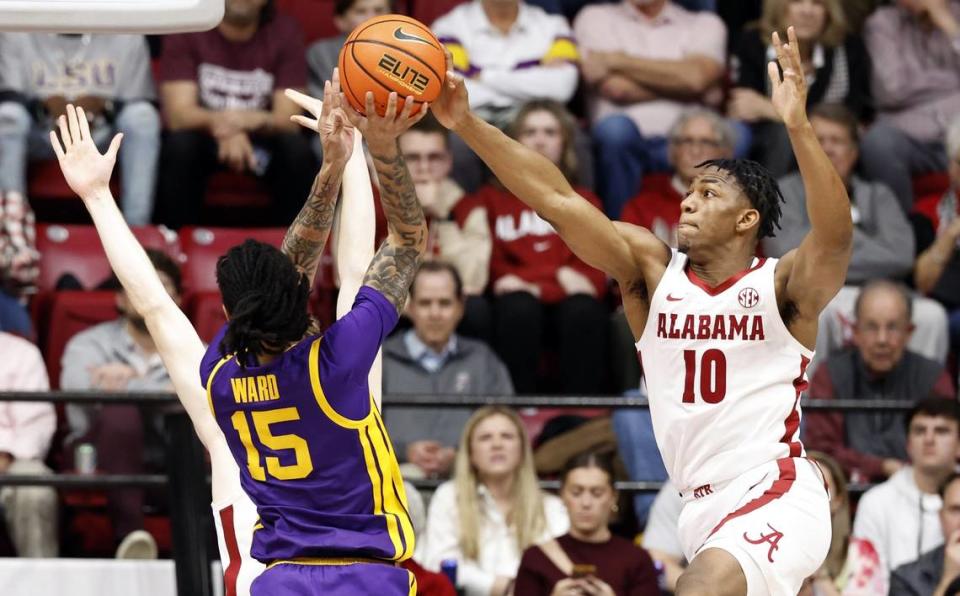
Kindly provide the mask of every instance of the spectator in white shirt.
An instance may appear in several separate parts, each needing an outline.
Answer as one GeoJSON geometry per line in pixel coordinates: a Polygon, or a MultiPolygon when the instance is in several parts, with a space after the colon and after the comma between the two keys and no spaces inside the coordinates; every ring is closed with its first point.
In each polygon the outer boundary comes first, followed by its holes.
{"type": "Polygon", "coordinates": [[[423,562],[428,569],[438,571],[442,560],[454,559],[458,562],[457,583],[467,596],[488,596],[508,593],[517,572],[522,552],[531,545],[566,534],[570,520],[561,499],[540,491],[534,466],[531,448],[521,420],[510,408],[490,406],[480,409],[467,421],[456,456],[454,478],[438,487],[429,507],[423,562]]]}
{"type": "Polygon", "coordinates": [[[939,515],[942,503],[938,490],[943,481],[955,470],[957,458],[960,454],[960,407],[955,400],[933,397],[920,402],[912,409],[907,422],[907,451],[912,463],[894,474],[885,482],[869,490],[861,497],[853,526],[853,536],[870,541],[876,549],[886,574],[902,565],[916,560],[923,554],[943,544],[943,538],[939,515]]]}
{"type": "MultiPolygon", "coordinates": [[[[464,77],[470,98],[471,109],[485,120],[501,128],[510,123],[520,105],[534,99],[551,99],[564,104],[572,98],[577,87],[579,54],[569,24],[563,16],[547,14],[542,8],[517,0],[474,0],[458,6],[434,22],[431,29],[452,53],[455,70],[464,77]]],[[[453,135],[451,146],[454,158],[453,173],[458,182],[470,193],[484,182],[483,165],[457,137],[453,135]]]]}
{"type": "MultiPolygon", "coordinates": [[[[22,402],[0,401],[0,474],[28,475],[52,473],[44,463],[56,425],[56,417],[53,405],[48,402],[22,402]]],[[[51,558],[58,555],[57,493],[53,488],[40,486],[0,487],[0,507],[4,512],[9,533],[19,556],[51,558]]],[[[39,350],[32,343],[11,334],[0,332],[0,391],[47,391],[49,387],[48,376],[39,350]]]]}

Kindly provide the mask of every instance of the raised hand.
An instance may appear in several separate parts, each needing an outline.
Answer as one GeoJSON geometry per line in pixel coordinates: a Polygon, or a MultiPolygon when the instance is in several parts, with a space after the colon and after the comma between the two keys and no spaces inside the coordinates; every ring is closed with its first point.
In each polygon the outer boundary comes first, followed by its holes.
{"type": "Polygon", "coordinates": [[[83,199],[94,198],[105,193],[109,195],[109,184],[122,138],[122,133],[114,136],[105,154],[101,154],[92,140],[88,121],[82,108],[76,108],[71,104],[67,104],[65,115],[59,117],[57,121],[60,133],[59,140],[56,131],[50,131],[50,140],[64,176],[70,188],[83,199]]]}
{"type": "Polygon", "coordinates": [[[413,97],[409,96],[404,100],[400,100],[396,92],[390,93],[384,115],[380,117],[375,108],[374,93],[367,91],[365,98],[365,107],[366,115],[362,115],[352,108],[341,95],[343,111],[352,124],[359,130],[370,146],[386,143],[395,143],[397,138],[404,132],[423,118],[430,107],[425,103],[417,114],[411,115],[415,102],[413,97]],[[398,105],[398,101],[403,101],[402,105],[398,105]]]}
{"type": "Polygon", "coordinates": [[[467,90],[462,77],[454,72],[452,56],[449,50],[445,50],[447,71],[441,94],[433,104],[432,109],[437,120],[448,129],[455,129],[465,119],[469,112],[469,102],[467,90]]]}
{"type": "Polygon", "coordinates": [[[293,115],[290,119],[304,127],[319,133],[323,150],[324,159],[345,163],[350,157],[354,144],[354,127],[345,114],[342,107],[342,95],[340,90],[339,69],[335,67],[331,80],[324,83],[324,96],[322,101],[291,89],[285,90],[285,95],[311,114],[312,118],[301,115],[293,115]]]}
{"type": "Polygon", "coordinates": [[[768,63],[768,74],[770,78],[772,87],[772,102],[777,113],[788,128],[804,125],[807,120],[806,106],[807,94],[807,85],[799,50],[799,45],[794,28],[788,27],[788,43],[782,44],[778,32],[772,33],[772,43],[777,55],[777,61],[768,63]],[[778,62],[782,73],[782,79],[777,67],[778,62]]]}

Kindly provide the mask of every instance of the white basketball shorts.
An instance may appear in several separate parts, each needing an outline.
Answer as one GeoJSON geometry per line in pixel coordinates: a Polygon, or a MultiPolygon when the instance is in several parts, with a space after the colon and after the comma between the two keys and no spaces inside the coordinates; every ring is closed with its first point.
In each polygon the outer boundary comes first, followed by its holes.
{"type": "Polygon", "coordinates": [[[719,548],[731,554],[740,564],[746,577],[749,596],[795,596],[806,578],[814,574],[826,557],[831,540],[831,521],[828,495],[821,472],[811,460],[797,457],[781,459],[762,465],[718,486],[706,485],[683,493],[684,505],[678,523],[680,540],[687,560],[692,561],[697,554],[709,548],[719,548]]]}

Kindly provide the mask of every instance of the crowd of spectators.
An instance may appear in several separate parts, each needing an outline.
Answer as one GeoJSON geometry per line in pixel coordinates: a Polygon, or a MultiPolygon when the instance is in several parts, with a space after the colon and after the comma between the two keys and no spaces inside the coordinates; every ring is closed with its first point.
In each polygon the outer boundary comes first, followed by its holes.
{"type": "MultiPolygon", "coordinates": [[[[916,402],[912,412],[809,412],[802,433],[833,492],[834,542],[823,568],[805,585],[804,594],[839,594],[854,584],[870,593],[925,594],[944,589],[960,574],[960,485],[955,474],[960,438],[956,371],[960,325],[960,0],[769,0],[731,3],[670,0],[466,0],[430,23],[466,81],[473,108],[482,118],[553,161],[582,196],[616,220],[646,227],[672,247],[685,191],[705,160],[737,156],[758,159],[778,177],[784,200],[781,228],[759,248],[763,256],[778,257],[797,247],[809,229],[804,190],[787,136],[770,103],[767,65],[774,54],[769,35],[793,25],[799,37],[812,127],[850,195],[855,237],[845,286],[823,312],[808,399],[892,400],[916,402]],[[847,484],[879,483],[858,500],[847,484]]],[[[49,385],[41,356],[30,340],[38,340],[37,265],[30,171],[52,155],[45,134],[70,101],[84,107],[97,143],[124,132],[119,161],[119,199],[129,224],[180,227],[212,223],[205,204],[214,179],[260,188],[271,204],[245,221],[248,227],[288,225],[306,197],[321,156],[319,144],[289,120],[299,109],[283,92],[289,87],[320,95],[348,32],[364,20],[407,6],[386,0],[334,1],[333,38],[305,39],[301,25],[270,0],[226,0],[226,17],[215,30],[148,39],[137,35],[0,33],[0,390],[45,390],[49,385]]],[[[633,341],[612,282],[573,255],[550,224],[508,192],[459,138],[428,117],[399,139],[429,224],[429,257],[413,283],[404,323],[384,345],[384,392],[425,395],[645,394],[633,341]]],[[[384,409],[405,477],[446,479],[430,500],[417,558],[429,570],[455,557],[466,594],[544,593],[576,588],[588,593],[644,594],[671,587],[685,564],[675,533],[680,504],[668,481],[658,494],[622,500],[613,489],[613,479],[667,480],[645,412],[610,412],[620,451],[615,467],[593,455],[569,461],[562,476],[561,499],[538,489],[530,411],[438,407],[384,409]],[[645,548],[627,547],[606,528],[630,516],[645,548]],[[596,568],[589,581],[568,578],[571,561],[596,568]]],[[[75,445],[95,444],[106,473],[143,473],[163,467],[162,413],[129,406],[67,407],[59,424],[50,405],[0,401],[0,473],[49,473],[52,461],[70,468],[75,445]]],[[[119,291],[116,318],[74,336],[63,355],[59,388],[107,391],[166,390],[170,385],[147,333],[119,291]]],[[[22,556],[56,556],[59,506],[51,488],[0,489],[0,503],[14,550],[22,556]]],[[[116,547],[138,557],[157,552],[144,528],[144,491],[117,488],[106,499],[116,547]]],[[[182,292],[177,264],[159,253],[150,255],[173,296],[182,292]]],[[[565,419],[549,432],[560,434],[582,422],[565,419]]]]}

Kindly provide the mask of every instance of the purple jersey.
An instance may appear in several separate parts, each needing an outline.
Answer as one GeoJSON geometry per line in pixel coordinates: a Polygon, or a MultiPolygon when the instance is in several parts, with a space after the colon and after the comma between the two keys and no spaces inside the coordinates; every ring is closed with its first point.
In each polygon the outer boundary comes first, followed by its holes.
{"type": "Polygon", "coordinates": [[[392,446],[368,387],[368,373],[383,339],[395,325],[398,317],[394,306],[376,290],[362,286],[351,311],[331,326],[323,335],[306,338],[266,365],[241,367],[234,355],[220,356],[220,342],[226,327],[216,336],[200,364],[201,379],[207,389],[210,406],[240,468],[242,487],[257,507],[260,520],[254,527],[251,555],[264,563],[297,558],[366,557],[398,561],[408,559],[414,551],[414,533],[407,509],[403,482],[392,446]]]}

